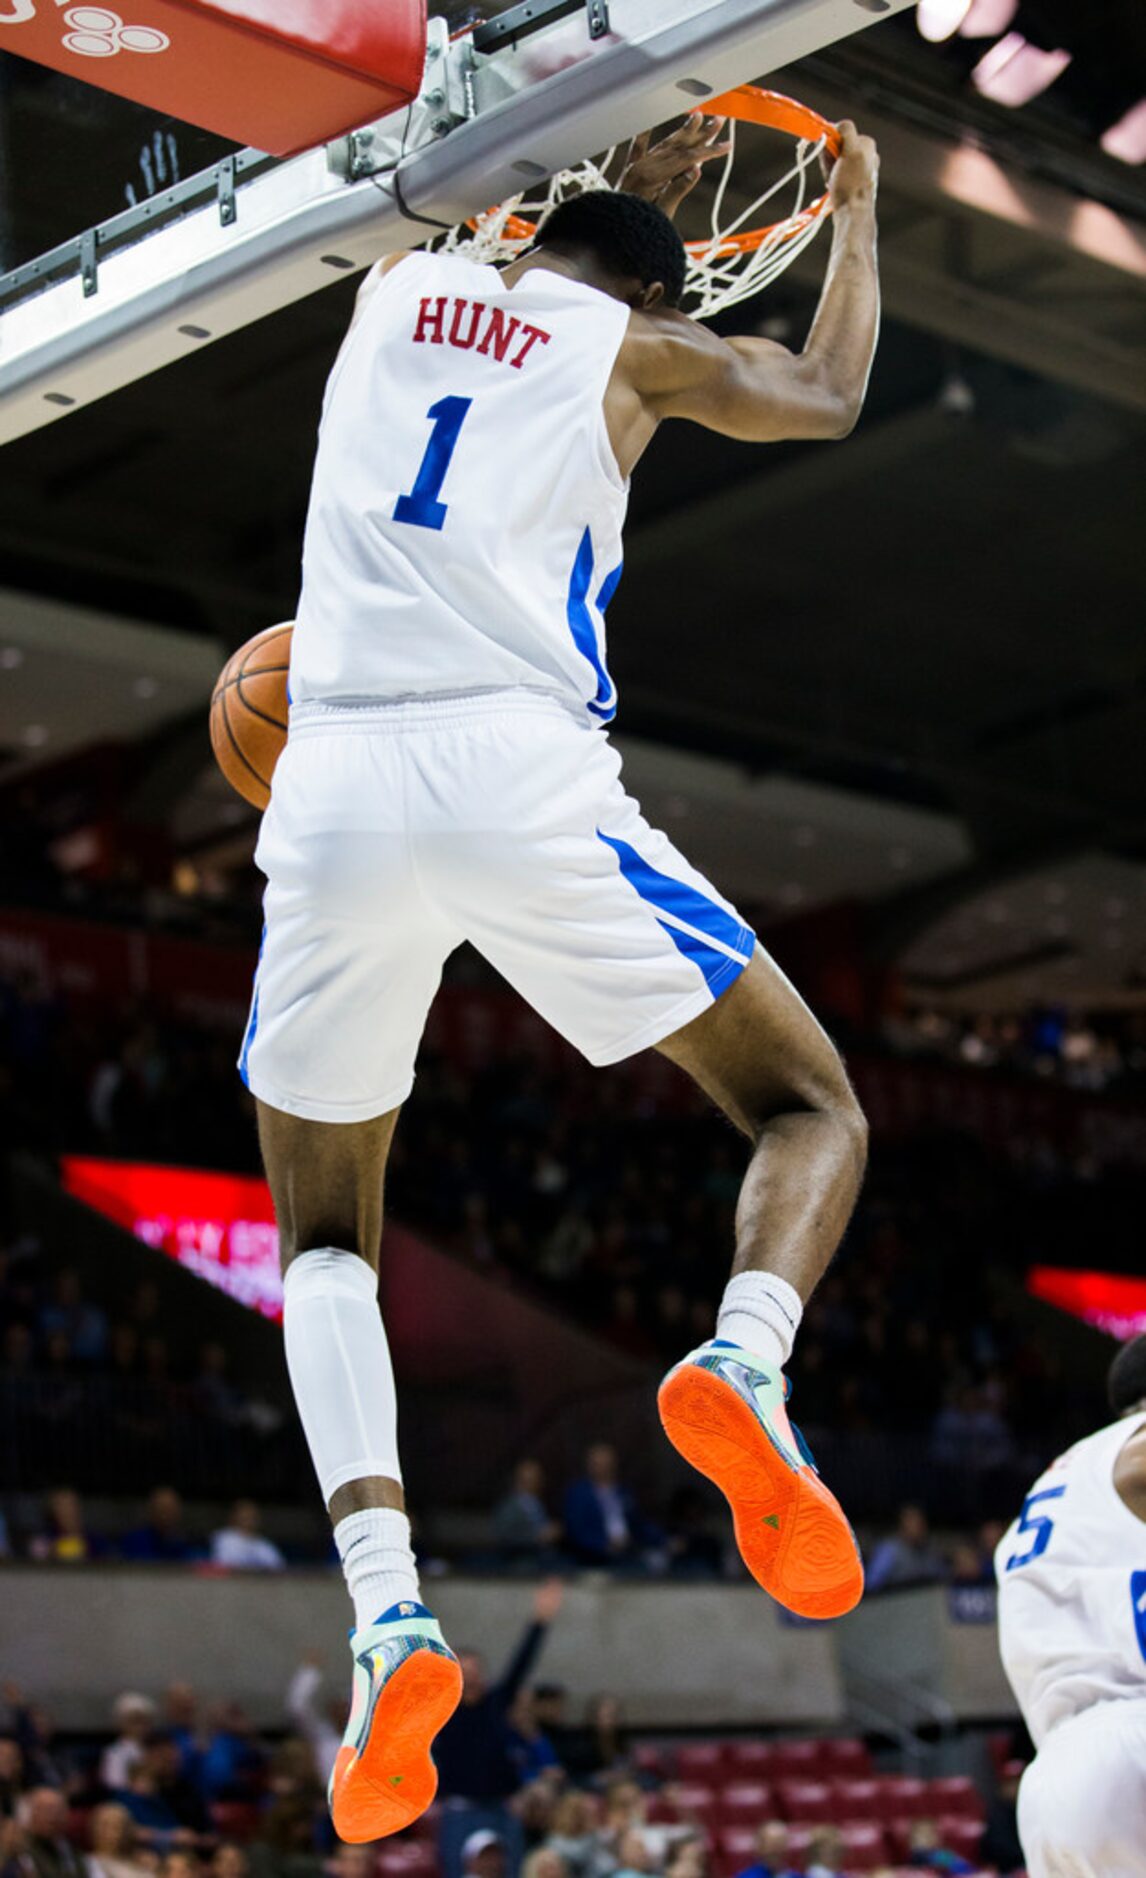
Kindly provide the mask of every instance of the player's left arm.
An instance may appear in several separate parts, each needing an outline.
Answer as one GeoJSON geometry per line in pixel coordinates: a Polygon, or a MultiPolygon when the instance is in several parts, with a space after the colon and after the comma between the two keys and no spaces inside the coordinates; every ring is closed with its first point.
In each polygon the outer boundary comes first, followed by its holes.
{"type": "Polygon", "coordinates": [[[1113,1476],[1115,1488],[1123,1502],[1140,1520],[1146,1522],[1146,1427],[1143,1427],[1125,1443],[1115,1460],[1113,1476]]]}

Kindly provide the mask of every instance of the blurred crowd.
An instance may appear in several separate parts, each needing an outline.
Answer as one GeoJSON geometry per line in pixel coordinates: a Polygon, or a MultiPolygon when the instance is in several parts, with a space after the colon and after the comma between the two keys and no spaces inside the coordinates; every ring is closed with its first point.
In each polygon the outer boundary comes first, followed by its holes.
{"type": "Polygon", "coordinates": [[[1056,1082],[1081,1092],[1137,1093],[1146,1079],[1146,1012],[1133,1010],[1089,1014],[1059,1006],[1033,1006],[1019,1014],[971,1014],[930,1007],[914,1007],[883,1020],[879,1040],[895,1055],[926,1058],[1056,1082]]]}
{"type": "Polygon", "coordinates": [[[0,1878],[520,1878],[830,1878],[860,1872],[1012,1872],[1021,1861],[1013,1826],[1016,1764],[1005,1741],[982,1785],[962,1775],[928,1782],[878,1771],[862,1741],[739,1738],[684,1746],[635,1738],[615,1697],[596,1698],[581,1719],[572,1717],[565,1688],[534,1673],[562,1601],[560,1585],[546,1582],[534,1593],[532,1614],[507,1664],[494,1668],[474,1649],[460,1651],[465,1687],[461,1706],[438,1738],[439,1796],[429,1815],[407,1834],[372,1847],[346,1847],[333,1840],[324,1789],[345,1724],[345,1703],[328,1697],[318,1659],[304,1660],[290,1679],[277,1727],[263,1732],[233,1699],[204,1704],[189,1685],[176,1681],[158,1696],[125,1690],[110,1707],[111,1734],[62,1736],[45,1708],[9,1683],[0,1686],[0,1878]]]}

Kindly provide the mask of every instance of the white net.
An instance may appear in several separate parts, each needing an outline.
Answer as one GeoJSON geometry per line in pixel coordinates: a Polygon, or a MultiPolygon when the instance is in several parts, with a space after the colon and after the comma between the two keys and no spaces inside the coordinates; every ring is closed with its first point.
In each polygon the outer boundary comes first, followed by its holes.
{"type": "MultiPolygon", "coordinates": [[[[688,267],[682,310],[701,320],[755,296],[774,281],[814,238],[825,216],[810,184],[825,140],[796,142],[791,167],[730,219],[725,220],[736,153],[736,122],[731,120],[725,133],[732,146],[723,163],[711,204],[709,234],[687,243],[688,267]],[[780,206],[789,190],[793,197],[784,216],[768,225],[761,239],[755,239],[765,213],[780,206]]],[[[536,227],[557,204],[584,191],[613,188],[609,173],[617,153],[612,149],[597,161],[588,160],[489,210],[451,231],[442,241],[443,251],[462,252],[484,264],[513,260],[531,245],[536,227]]]]}

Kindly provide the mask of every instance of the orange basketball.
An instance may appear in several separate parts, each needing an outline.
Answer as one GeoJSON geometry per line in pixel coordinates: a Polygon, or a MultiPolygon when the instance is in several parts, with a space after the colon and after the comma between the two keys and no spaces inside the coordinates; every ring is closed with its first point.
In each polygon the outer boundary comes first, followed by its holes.
{"type": "Polygon", "coordinates": [[[231,786],[256,808],[266,809],[274,770],[286,740],[288,713],[288,675],[293,624],[274,625],[256,635],[231,656],[215,685],[210,712],[210,735],[215,758],[231,786]]]}

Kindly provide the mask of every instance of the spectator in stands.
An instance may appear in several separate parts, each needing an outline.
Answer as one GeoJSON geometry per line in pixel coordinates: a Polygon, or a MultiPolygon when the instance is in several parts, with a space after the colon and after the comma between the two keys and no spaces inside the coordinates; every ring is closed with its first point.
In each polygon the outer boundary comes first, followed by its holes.
{"type": "Polygon", "coordinates": [[[225,1841],[218,1846],[210,1863],[210,1878],[248,1878],[249,1862],[246,1854],[242,1847],[234,1843],[225,1841]]]}
{"type": "Polygon", "coordinates": [[[159,1771],[163,1764],[155,1750],[159,1744],[153,1743],[146,1749],[143,1759],[133,1767],[126,1787],[117,1791],[116,1796],[133,1819],[140,1844],[163,1855],[177,1849],[197,1847],[200,1835],[196,1827],[181,1819],[171,1796],[164,1791],[159,1771]]]}
{"type": "Polygon", "coordinates": [[[216,1712],[202,1764],[202,1780],[208,1799],[256,1803],[262,1795],[267,1758],[249,1716],[240,1703],[230,1701],[221,1704],[216,1712]]]}
{"type": "Polygon", "coordinates": [[[23,1797],[17,1816],[19,1834],[14,1855],[4,1870],[3,1878],[87,1878],[84,1861],[67,1836],[68,1812],[66,1798],[52,1787],[36,1787],[23,1797]]]}
{"type": "Polygon", "coordinates": [[[561,1526],[548,1512],[544,1500],[545,1477],[540,1462],[526,1457],[516,1465],[510,1490],[498,1504],[493,1513],[493,1538],[503,1565],[544,1570],[561,1538],[561,1526]]]}
{"type": "Polygon", "coordinates": [[[560,1699],[559,1718],[556,1733],[551,1711],[543,1703],[540,1713],[544,1725],[557,1750],[559,1761],[572,1779],[587,1780],[616,1771],[625,1761],[627,1745],[620,1701],[615,1695],[605,1693],[592,1699],[588,1705],[585,1725],[579,1729],[563,1725],[565,1691],[556,1685],[556,1693],[560,1699]]]}
{"type": "Polygon", "coordinates": [[[64,1334],[76,1363],[92,1367],[102,1362],[107,1350],[109,1329],[106,1313],[99,1306],[84,1300],[79,1273],[69,1266],[58,1272],[53,1281],[50,1301],[42,1306],[39,1316],[40,1333],[45,1340],[57,1333],[64,1334]]]}
{"type": "Polygon", "coordinates": [[[202,1863],[197,1853],[189,1847],[178,1847],[168,1852],[163,1858],[161,1868],[161,1878],[203,1878],[203,1870],[202,1863]]]}
{"type": "Polygon", "coordinates": [[[593,1803],[586,1793],[574,1790],[562,1795],[554,1810],[551,1831],[542,1849],[551,1850],[559,1857],[569,1878],[592,1878],[598,1868],[598,1844],[593,1803]]]}
{"type": "Polygon", "coordinates": [[[740,1872],[736,1878],[792,1878],[789,1862],[789,1836],[787,1826],[780,1821],[768,1821],[759,1826],[756,1835],[757,1861],[740,1872]]]}
{"type": "Polygon", "coordinates": [[[211,1824],[202,1795],[202,1785],[186,1777],[179,1743],[168,1731],[157,1735],[148,1743],[145,1752],[145,1764],[153,1776],[157,1795],[175,1817],[179,1825],[193,1831],[203,1840],[211,1837],[211,1824]]]}
{"type": "Polygon", "coordinates": [[[139,1855],[137,1831],[130,1812],[123,1804],[112,1802],[96,1807],[91,1816],[89,1831],[90,1852],[85,1861],[90,1878],[147,1878],[152,1869],[139,1855]]]}
{"type": "Polygon", "coordinates": [[[702,1493],[691,1486],[683,1486],[675,1492],[669,1506],[667,1521],[669,1569],[672,1576],[687,1578],[713,1578],[721,1576],[724,1566],[724,1550],[719,1539],[709,1528],[709,1509],[702,1493]]]}
{"type": "Polygon", "coordinates": [[[170,1486],[161,1486],[154,1489],[147,1502],[146,1517],[142,1525],[127,1534],[122,1543],[123,1557],[134,1562],[155,1563],[186,1563],[194,1557],[194,1549],[184,1530],[183,1506],[179,1494],[170,1486]]]}
{"type": "Polygon", "coordinates": [[[86,1562],[104,1555],[108,1549],[106,1543],[87,1529],[80,1497],[72,1488],[58,1488],[48,1495],[43,1531],[33,1536],[29,1544],[29,1555],[36,1560],[66,1563],[86,1562]]]}
{"type": "Polygon", "coordinates": [[[11,1818],[15,1816],[19,1800],[26,1789],[26,1774],[23,1750],[18,1740],[10,1736],[0,1736],[0,1818],[11,1818]]]}
{"type": "Polygon", "coordinates": [[[584,1476],[570,1484],[565,1496],[563,1512],[567,1547],[579,1563],[588,1566],[639,1567],[642,1561],[642,1548],[654,1546],[661,1536],[643,1519],[629,1490],[620,1483],[617,1450],[609,1443],[597,1442],[587,1450],[584,1476]]]}
{"type": "Polygon", "coordinates": [[[664,1878],[707,1878],[710,1870],[710,1860],[707,1841],[702,1834],[691,1834],[677,1840],[671,1849],[664,1866],[664,1878]]]}
{"type": "Polygon", "coordinates": [[[119,1696],[113,1707],[113,1718],[118,1734],[101,1757],[100,1774],[103,1785],[111,1792],[124,1791],[129,1787],[132,1773],[143,1760],[146,1744],[153,1734],[156,1722],[156,1707],[153,1701],[143,1694],[128,1692],[119,1696]]]}
{"type": "Polygon", "coordinates": [[[558,1765],[557,1756],[553,1745],[538,1722],[534,1692],[526,1687],[521,1687],[508,1712],[510,1754],[518,1771],[519,1785],[526,1786],[547,1770],[555,1769],[558,1765]]]}
{"type": "Polygon", "coordinates": [[[556,1578],[540,1586],[534,1596],[533,1617],[499,1682],[489,1685],[483,1659],[475,1650],[458,1651],[464,1679],[461,1704],[436,1739],[434,1756],[439,1772],[439,1791],[446,1802],[441,1819],[440,1848],[444,1878],[461,1878],[463,1846],[476,1830],[492,1831],[503,1840],[509,1878],[517,1878],[524,1843],[520,1822],[508,1811],[506,1803],[519,1784],[512,1758],[508,1714],[544,1642],[548,1627],[559,1613],[564,1588],[556,1578]]]}
{"type": "Polygon", "coordinates": [[[560,1853],[549,1843],[536,1847],[525,1859],[522,1869],[522,1878],[571,1878],[569,1868],[560,1853]]]}
{"type": "Polygon", "coordinates": [[[206,1744],[206,1736],[200,1727],[198,1698],[193,1687],[186,1682],[176,1681],[169,1685],[164,1695],[163,1712],[163,1725],[166,1732],[178,1747],[183,1776],[197,1787],[201,1786],[202,1757],[206,1744]]]}
{"type": "Polygon", "coordinates": [[[611,1878],[647,1878],[655,1869],[653,1857],[644,1834],[639,1826],[633,1826],[621,1834],[616,1849],[616,1864],[611,1878]]]}
{"type": "Polygon", "coordinates": [[[239,1499],[232,1507],[228,1525],[215,1531],[211,1540],[211,1559],[214,1564],[238,1570],[282,1570],[286,1562],[279,1548],[260,1532],[260,1510],[252,1499],[239,1499]]]}
{"type": "Polygon", "coordinates": [[[466,1878],[506,1878],[507,1866],[507,1855],[506,1842],[501,1835],[491,1829],[481,1829],[470,1834],[462,1845],[462,1868],[466,1878]]]}
{"type": "Polygon", "coordinates": [[[909,1840],[911,1865],[921,1870],[949,1874],[954,1878],[960,1875],[973,1873],[976,1868],[959,1854],[943,1847],[938,1827],[931,1819],[916,1819],[911,1826],[909,1840]]]}
{"type": "Polygon", "coordinates": [[[845,1878],[842,1870],[843,1856],[843,1844],[840,1832],[835,1826],[824,1826],[816,1829],[809,1841],[805,1859],[806,1878],[845,1878]]]}
{"type": "Polygon", "coordinates": [[[916,1585],[942,1581],[946,1574],[946,1561],[932,1542],[926,1514],[918,1504],[906,1504],[900,1509],[894,1535],[884,1540],[876,1547],[867,1570],[867,1587],[868,1591],[893,1586],[916,1585]]]}
{"type": "Polygon", "coordinates": [[[344,1703],[324,1704],[319,1700],[323,1681],[323,1658],[320,1652],[308,1652],[289,1682],[286,1698],[287,1713],[309,1750],[314,1771],[323,1791],[327,1788],[341,1742],[346,1713],[344,1703]]]}

